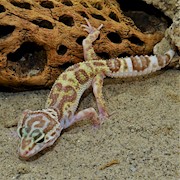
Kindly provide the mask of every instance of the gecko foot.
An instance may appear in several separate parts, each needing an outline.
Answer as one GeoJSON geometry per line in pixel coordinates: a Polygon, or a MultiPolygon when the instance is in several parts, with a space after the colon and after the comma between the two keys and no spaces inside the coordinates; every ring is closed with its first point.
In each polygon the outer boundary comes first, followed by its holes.
{"type": "Polygon", "coordinates": [[[116,113],[118,112],[114,111],[110,114],[106,111],[104,111],[100,113],[98,117],[98,121],[95,121],[99,123],[93,123],[93,129],[97,129],[110,117],[116,113]]]}
{"type": "Polygon", "coordinates": [[[103,24],[102,24],[97,28],[96,28],[92,26],[91,25],[87,18],[84,18],[87,24],[88,25],[81,25],[81,27],[83,27],[85,31],[86,31],[90,34],[92,34],[96,31],[99,31],[103,26],[103,24]]]}
{"type": "Polygon", "coordinates": [[[104,111],[99,114],[99,118],[101,122],[102,123],[112,116],[116,113],[117,113],[117,111],[113,111],[113,112],[109,114],[107,111],[104,111]]]}

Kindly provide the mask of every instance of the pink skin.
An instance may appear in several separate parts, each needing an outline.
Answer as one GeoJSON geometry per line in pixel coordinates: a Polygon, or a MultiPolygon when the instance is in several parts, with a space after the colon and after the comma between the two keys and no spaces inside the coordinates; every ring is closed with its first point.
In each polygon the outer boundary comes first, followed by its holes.
{"type": "Polygon", "coordinates": [[[93,60],[97,60],[98,58],[95,52],[93,46],[92,48],[92,43],[97,39],[100,33],[100,30],[103,26],[103,24],[102,24],[97,28],[92,27],[88,20],[85,18],[84,18],[86,21],[87,25],[81,25],[81,27],[83,27],[85,31],[87,31],[89,33],[87,37],[84,39],[82,45],[83,43],[84,56],[84,60],[87,61],[93,60]]]}

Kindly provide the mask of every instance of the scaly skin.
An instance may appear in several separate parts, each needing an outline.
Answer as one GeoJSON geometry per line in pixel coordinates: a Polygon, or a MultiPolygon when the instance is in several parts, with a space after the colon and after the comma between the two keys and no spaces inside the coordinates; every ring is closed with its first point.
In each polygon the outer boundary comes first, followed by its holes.
{"type": "Polygon", "coordinates": [[[81,25],[89,34],[83,41],[84,59],[87,61],[73,65],[61,74],[54,84],[51,90],[47,100],[45,109],[36,111],[27,110],[23,113],[23,117],[18,126],[18,134],[20,138],[19,155],[23,158],[28,158],[36,154],[43,149],[53,144],[60,135],[61,131],[76,122],[85,119],[91,119],[95,126],[99,126],[105,118],[109,117],[102,94],[103,80],[106,77],[118,78],[144,75],[158,70],[166,66],[170,61],[174,55],[174,51],[170,50],[163,56],[137,56],[133,57],[117,58],[106,60],[96,60],[98,59],[93,49],[92,44],[97,38],[103,25],[100,25],[97,29],[91,26],[86,18],[87,25],[81,25]],[[91,107],[83,110],[77,113],[76,112],[80,99],[84,91],[91,86],[92,85],[98,108],[99,114],[96,113],[95,109],[91,107]]]}

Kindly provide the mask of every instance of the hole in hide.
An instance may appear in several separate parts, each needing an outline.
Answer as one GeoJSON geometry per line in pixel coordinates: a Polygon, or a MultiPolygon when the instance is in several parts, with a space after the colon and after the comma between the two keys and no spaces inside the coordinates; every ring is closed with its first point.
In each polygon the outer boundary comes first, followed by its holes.
{"type": "Polygon", "coordinates": [[[42,7],[50,9],[54,8],[54,6],[53,2],[49,1],[42,1],[40,4],[42,7]]]}
{"type": "Polygon", "coordinates": [[[91,14],[92,17],[99,20],[105,21],[106,20],[102,15],[96,14],[91,14]]]}
{"type": "Polygon", "coordinates": [[[77,44],[82,45],[82,41],[86,38],[85,36],[81,36],[77,38],[76,43],[79,43],[77,44]]]}
{"type": "Polygon", "coordinates": [[[10,53],[7,55],[8,63],[8,68],[12,71],[16,72],[20,76],[24,76],[26,75],[33,76],[43,71],[45,66],[47,62],[47,57],[46,52],[42,46],[40,46],[33,42],[25,42],[20,46],[21,47],[14,52],[15,53],[10,53]]]}
{"type": "Polygon", "coordinates": [[[62,45],[60,45],[57,51],[58,54],[60,55],[64,55],[67,51],[68,48],[66,46],[62,45]]]}
{"type": "Polygon", "coordinates": [[[117,22],[119,22],[119,19],[117,15],[113,12],[112,11],[109,15],[110,18],[117,22]]]}
{"type": "Polygon", "coordinates": [[[88,7],[87,3],[83,2],[80,2],[82,6],[83,5],[85,8],[89,8],[88,7]]]}
{"type": "Polygon", "coordinates": [[[53,29],[53,27],[52,23],[46,20],[39,19],[35,20],[34,20],[31,22],[37,25],[42,28],[51,29],[53,29]]]}
{"type": "Polygon", "coordinates": [[[3,5],[0,5],[0,13],[7,11],[6,10],[3,5]]]}
{"type": "Polygon", "coordinates": [[[137,45],[141,46],[145,45],[143,44],[145,43],[138,38],[134,36],[131,37],[127,39],[132,43],[137,45]]]}
{"type": "Polygon", "coordinates": [[[115,43],[121,43],[122,42],[121,38],[118,33],[112,32],[111,32],[107,34],[108,39],[112,42],[115,43]]]}
{"type": "Polygon", "coordinates": [[[61,22],[66,25],[69,26],[73,26],[74,24],[74,22],[73,17],[72,17],[68,15],[65,14],[59,17],[59,22],[61,22]]]}
{"type": "Polygon", "coordinates": [[[8,25],[6,26],[0,25],[0,38],[1,38],[10,34],[14,31],[15,27],[16,26],[12,26],[8,25]]]}
{"type": "Polygon", "coordinates": [[[78,12],[81,16],[86,18],[89,19],[87,15],[84,11],[78,11],[78,12]]]}
{"type": "Polygon", "coordinates": [[[10,3],[17,7],[26,9],[31,10],[31,5],[29,3],[25,2],[22,3],[20,2],[11,1],[10,3]]]}
{"type": "Polygon", "coordinates": [[[97,3],[92,4],[93,7],[99,10],[102,10],[103,8],[101,4],[97,2],[97,3]]]}
{"type": "Polygon", "coordinates": [[[63,4],[67,6],[73,6],[73,3],[69,0],[63,0],[62,3],[63,4]]]}

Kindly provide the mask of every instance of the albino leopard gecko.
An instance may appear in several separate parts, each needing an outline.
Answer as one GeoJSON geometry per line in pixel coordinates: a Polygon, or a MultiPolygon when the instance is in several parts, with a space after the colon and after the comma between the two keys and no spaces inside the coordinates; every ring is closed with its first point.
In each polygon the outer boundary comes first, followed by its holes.
{"type": "Polygon", "coordinates": [[[175,51],[170,50],[163,56],[160,55],[156,56],[140,56],[120,58],[114,58],[107,60],[99,60],[94,51],[92,44],[98,37],[100,33],[100,29],[104,26],[102,24],[97,28],[92,27],[88,20],[86,18],[87,25],[82,25],[85,31],[89,33],[87,37],[83,40],[84,62],[79,63],[69,67],[58,77],[51,90],[46,103],[45,109],[35,111],[27,110],[24,111],[22,120],[18,123],[18,134],[20,138],[19,153],[20,157],[25,158],[29,158],[45,148],[52,145],[60,135],[62,130],[70,126],[76,122],[85,119],[91,119],[94,125],[96,126],[100,125],[103,120],[109,116],[105,106],[102,92],[103,80],[106,77],[116,78],[129,77],[143,75],[156,71],[166,66],[170,61],[174,55],[175,51]],[[84,91],[91,86],[92,85],[98,108],[99,114],[97,114],[94,108],[90,107],[81,111],[76,113],[77,108],[81,97],[84,91]]]}

